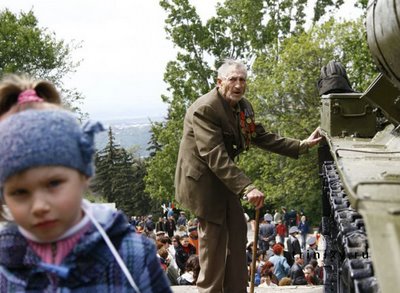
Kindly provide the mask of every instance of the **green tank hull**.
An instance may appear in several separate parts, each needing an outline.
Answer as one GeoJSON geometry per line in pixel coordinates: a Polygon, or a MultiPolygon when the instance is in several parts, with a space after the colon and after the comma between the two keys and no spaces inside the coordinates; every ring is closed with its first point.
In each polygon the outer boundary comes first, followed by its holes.
{"type": "Polygon", "coordinates": [[[325,260],[325,292],[382,292],[387,293],[398,292],[400,287],[400,123],[400,0],[375,0],[368,3],[367,18],[366,22],[369,48],[381,72],[364,93],[334,94],[322,96],[321,119],[321,127],[326,140],[319,148],[319,156],[323,187],[322,197],[323,207],[322,232],[327,239],[327,250],[325,260]],[[379,119],[373,113],[382,113],[379,119]]]}

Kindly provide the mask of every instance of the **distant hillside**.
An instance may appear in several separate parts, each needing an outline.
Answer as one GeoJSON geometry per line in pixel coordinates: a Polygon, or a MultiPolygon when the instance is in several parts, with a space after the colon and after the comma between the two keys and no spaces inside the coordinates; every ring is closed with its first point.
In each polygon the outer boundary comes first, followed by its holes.
{"type": "Polygon", "coordinates": [[[115,138],[115,142],[120,145],[126,149],[129,149],[133,147],[138,148],[137,154],[142,157],[147,157],[149,153],[146,149],[149,147],[148,143],[150,139],[151,135],[150,130],[151,130],[151,122],[160,120],[161,122],[162,118],[152,118],[150,123],[150,118],[132,117],[134,118],[120,119],[109,120],[101,121],[107,130],[98,134],[95,141],[97,150],[103,149],[106,145],[108,140],[108,129],[110,125],[111,127],[115,138]]]}

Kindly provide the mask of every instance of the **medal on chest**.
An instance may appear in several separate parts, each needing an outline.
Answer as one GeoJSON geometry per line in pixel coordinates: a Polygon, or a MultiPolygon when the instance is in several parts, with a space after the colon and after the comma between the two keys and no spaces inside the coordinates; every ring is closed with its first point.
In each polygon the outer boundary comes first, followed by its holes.
{"type": "Polygon", "coordinates": [[[252,137],[253,139],[256,135],[255,130],[254,114],[250,109],[247,108],[241,109],[239,114],[240,116],[240,126],[241,132],[244,138],[245,144],[245,149],[248,150],[252,137]]]}

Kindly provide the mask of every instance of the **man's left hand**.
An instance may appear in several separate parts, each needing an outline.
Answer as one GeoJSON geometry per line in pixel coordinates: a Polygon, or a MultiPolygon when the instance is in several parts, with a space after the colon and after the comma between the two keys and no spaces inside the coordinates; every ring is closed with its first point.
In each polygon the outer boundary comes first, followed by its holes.
{"type": "Polygon", "coordinates": [[[309,148],[310,148],[314,146],[319,143],[322,139],[323,138],[320,131],[320,127],[317,127],[311,135],[305,140],[309,148]]]}
{"type": "Polygon", "coordinates": [[[264,206],[264,201],[265,195],[260,191],[256,188],[254,189],[252,189],[246,196],[249,202],[253,204],[257,210],[264,206]]]}

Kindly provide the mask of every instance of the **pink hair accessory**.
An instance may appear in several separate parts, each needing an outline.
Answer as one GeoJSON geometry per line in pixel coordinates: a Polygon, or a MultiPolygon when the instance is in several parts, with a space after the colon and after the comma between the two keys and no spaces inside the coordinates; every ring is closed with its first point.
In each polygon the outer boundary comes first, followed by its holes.
{"type": "Polygon", "coordinates": [[[43,102],[44,100],[37,95],[36,91],[32,89],[28,89],[28,90],[23,91],[19,94],[17,104],[22,104],[32,102],[43,102]]]}

